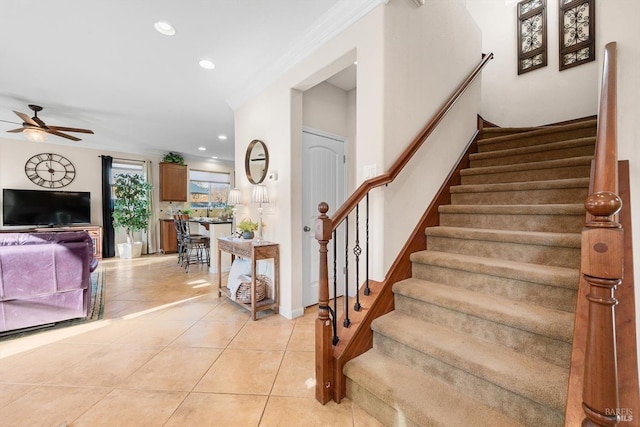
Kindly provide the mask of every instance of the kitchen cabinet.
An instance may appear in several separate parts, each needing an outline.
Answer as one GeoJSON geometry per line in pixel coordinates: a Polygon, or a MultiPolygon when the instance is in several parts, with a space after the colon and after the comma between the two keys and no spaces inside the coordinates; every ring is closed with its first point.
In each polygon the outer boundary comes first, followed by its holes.
{"type": "Polygon", "coordinates": [[[160,251],[166,254],[169,253],[177,253],[177,234],[175,226],[173,220],[165,219],[160,219],[160,251]]]}
{"type": "Polygon", "coordinates": [[[188,170],[186,165],[181,165],[173,163],[159,163],[160,187],[159,189],[161,201],[179,201],[186,202],[188,194],[188,170]]]}

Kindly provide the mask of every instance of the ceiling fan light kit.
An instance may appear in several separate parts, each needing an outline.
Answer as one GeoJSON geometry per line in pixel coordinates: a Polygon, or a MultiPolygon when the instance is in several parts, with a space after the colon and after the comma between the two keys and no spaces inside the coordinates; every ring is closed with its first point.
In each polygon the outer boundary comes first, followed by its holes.
{"type": "Polygon", "coordinates": [[[61,137],[75,141],[81,141],[81,139],[62,132],[75,132],[93,134],[92,130],[86,129],[47,125],[45,122],[38,117],[38,112],[42,111],[43,107],[36,105],[30,104],[29,107],[34,113],[34,117],[30,117],[26,114],[14,110],[14,112],[19,118],[23,120],[22,128],[6,131],[10,133],[17,133],[22,132],[30,140],[36,142],[44,142],[49,134],[61,137]]]}
{"type": "Polygon", "coordinates": [[[28,139],[34,142],[45,142],[47,138],[47,133],[40,130],[41,129],[35,128],[28,128],[24,129],[23,133],[27,138],[28,139]]]}

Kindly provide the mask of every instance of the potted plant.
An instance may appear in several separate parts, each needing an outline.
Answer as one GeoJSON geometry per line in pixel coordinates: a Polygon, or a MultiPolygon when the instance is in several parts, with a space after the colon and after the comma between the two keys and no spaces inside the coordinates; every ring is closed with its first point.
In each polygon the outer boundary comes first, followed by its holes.
{"type": "Polygon", "coordinates": [[[248,218],[244,218],[236,227],[241,231],[243,239],[253,239],[254,235],[254,231],[258,229],[258,224],[252,221],[248,218]]]}
{"type": "Polygon", "coordinates": [[[221,211],[219,215],[218,216],[219,219],[223,221],[227,221],[229,219],[233,218],[233,210],[231,206],[227,205],[221,210],[221,211]]]}
{"type": "Polygon", "coordinates": [[[179,165],[184,166],[184,157],[181,155],[176,153],[170,152],[169,153],[164,155],[162,159],[162,163],[174,163],[179,165]]]}
{"type": "Polygon", "coordinates": [[[114,189],[115,201],[112,215],[114,227],[123,228],[126,230],[127,242],[118,244],[118,251],[121,258],[131,258],[140,256],[142,247],[142,242],[134,242],[133,232],[146,229],[148,225],[148,221],[151,214],[150,208],[149,193],[152,187],[141,175],[135,174],[118,174],[113,185],[114,189]]]}

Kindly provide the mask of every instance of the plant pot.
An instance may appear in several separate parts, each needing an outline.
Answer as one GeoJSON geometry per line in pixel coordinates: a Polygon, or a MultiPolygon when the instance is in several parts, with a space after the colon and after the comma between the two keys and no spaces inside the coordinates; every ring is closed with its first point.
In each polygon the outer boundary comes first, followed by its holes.
{"type": "Polygon", "coordinates": [[[118,254],[121,259],[127,259],[136,258],[141,256],[143,242],[135,242],[131,244],[127,243],[121,243],[117,244],[118,250],[118,254]]]}
{"type": "Polygon", "coordinates": [[[254,232],[252,231],[246,231],[242,232],[242,238],[245,239],[253,239],[254,237],[254,232]]]}

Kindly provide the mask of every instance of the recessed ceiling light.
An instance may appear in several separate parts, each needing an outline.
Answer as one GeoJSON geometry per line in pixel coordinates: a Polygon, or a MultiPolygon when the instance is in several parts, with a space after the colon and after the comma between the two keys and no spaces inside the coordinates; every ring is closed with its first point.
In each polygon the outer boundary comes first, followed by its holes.
{"type": "Polygon", "coordinates": [[[206,149],[206,147],[198,147],[198,150],[203,151],[207,150],[206,149]]]}
{"type": "Polygon", "coordinates": [[[215,68],[215,64],[212,61],[205,59],[199,61],[199,65],[203,68],[209,70],[211,70],[215,68]]]}
{"type": "Polygon", "coordinates": [[[356,61],[355,60],[353,64],[356,65],[359,63],[356,61]]]}
{"type": "Polygon", "coordinates": [[[174,35],[176,31],[175,30],[172,25],[164,21],[159,21],[154,24],[154,28],[159,32],[162,34],[170,36],[174,35]]]}
{"type": "Polygon", "coordinates": [[[227,140],[227,136],[223,134],[219,134],[221,135],[218,135],[218,139],[221,140],[227,140]]]}
{"type": "Polygon", "coordinates": [[[218,159],[218,156],[213,156],[210,158],[214,159],[218,159]]]}

